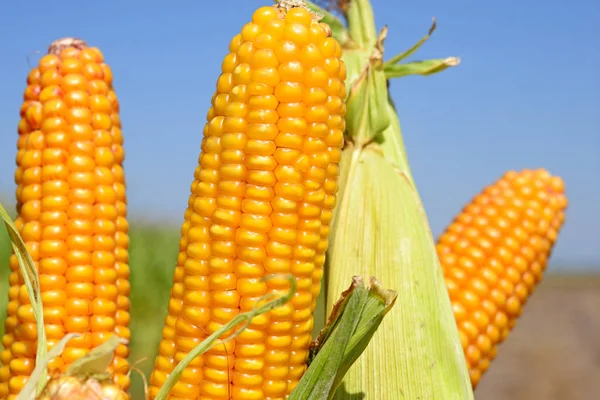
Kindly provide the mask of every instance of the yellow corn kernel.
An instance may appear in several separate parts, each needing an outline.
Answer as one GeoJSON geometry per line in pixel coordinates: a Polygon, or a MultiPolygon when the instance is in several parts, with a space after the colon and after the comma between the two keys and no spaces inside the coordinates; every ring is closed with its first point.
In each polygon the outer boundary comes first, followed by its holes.
{"type": "Polygon", "coordinates": [[[470,374],[472,384],[475,388],[496,354],[496,348],[506,337],[520,315],[527,300],[541,280],[553,247],[564,221],[567,204],[563,181],[540,169],[508,172],[495,183],[487,187],[468,204],[438,239],[437,250],[439,255],[470,374]]]}
{"type": "Polygon", "coordinates": [[[232,341],[216,345],[189,365],[171,394],[184,399],[284,399],[296,385],[305,368],[313,323],[312,314],[320,288],[330,223],[336,198],[340,156],[345,125],[345,68],[333,68],[342,65],[340,45],[330,37],[329,27],[313,20],[311,13],[303,7],[294,7],[286,11],[278,6],[265,6],[255,10],[251,20],[231,42],[230,53],[225,57],[207,118],[201,152],[182,229],[182,246],[177,262],[163,337],[150,381],[150,397],[154,398],[177,361],[209,335],[240,313],[250,311],[261,297],[268,293],[286,293],[290,283],[280,279],[260,281],[267,274],[292,273],[298,284],[294,299],[284,306],[253,319],[248,328],[232,341]]]}
{"type": "MultiPolygon", "coordinates": [[[[62,372],[76,359],[114,334],[129,340],[129,278],[125,183],[122,165],[124,156],[117,98],[112,85],[112,73],[99,50],[78,39],[65,38],[55,41],[29,75],[20,114],[18,147],[16,159],[17,169],[15,174],[18,217],[16,223],[38,269],[48,344],[53,345],[67,333],[82,333],[82,337],[71,340],[61,356],[51,361],[49,368],[51,374],[62,372]]],[[[11,344],[3,354],[0,378],[0,398],[11,398],[19,392],[34,367],[37,338],[32,310],[15,255],[10,258],[10,299],[2,344],[11,344]]],[[[125,345],[118,347],[112,367],[115,382],[125,389],[129,386],[127,350],[125,345]]]]}

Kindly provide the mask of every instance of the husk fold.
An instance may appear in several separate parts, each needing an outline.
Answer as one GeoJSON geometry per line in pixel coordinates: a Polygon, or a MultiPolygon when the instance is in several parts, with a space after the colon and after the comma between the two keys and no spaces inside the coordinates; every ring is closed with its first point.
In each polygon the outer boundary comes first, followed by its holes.
{"type": "Polygon", "coordinates": [[[383,44],[387,34],[386,27],[377,35],[369,0],[344,0],[344,11],[348,30],[335,32],[338,38],[346,38],[342,44],[348,75],[347,123],[346,146],[342,156],[338,197],[327,256],[325,289],[328,315],[348,276],[377,276],[386,286],[397,292],[396,306],[391,309],[363,353],[348,371],[334,398],[351,400],[366,395],[366,399],[404,399],[453,400],[474,399],[457,329],[429,225],[411,172],[403,142],[398,117],[387,87],[387,79],[412,75],[429,75],[459,64],[459,59],[451,58],[403,63],[399,63],[415,52],[429,37],[435,28],[435,20],[428,34],[407,51],[384,62],[383,44]]]}

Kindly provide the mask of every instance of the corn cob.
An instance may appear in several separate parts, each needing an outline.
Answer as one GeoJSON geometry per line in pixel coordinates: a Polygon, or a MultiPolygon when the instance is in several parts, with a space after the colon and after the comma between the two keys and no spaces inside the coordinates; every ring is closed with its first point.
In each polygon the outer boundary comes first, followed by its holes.
{"type": "MultiPolygon", "coordinates": [[[[112,86],[112,74],[99,49],[87,46],[82,40],[66,38],[55,41],[29,74],[21,111],[15,178],[18,216],[15,223],[38,269],[48,347],[52,347],[67,333],[82,333],[82,337],[70,341],[61,356],[51,360],[48,373],[61,373],[75,360],[116,333],[128,340],[128,245],[124,177],[122,168],[123,154],[117,99],[112,86]]],[[[0,398],[13,399],[22,388],[34,368],[37,342],[36,323],[16,257],[10,257],[10,287],[0,372],[0,398]]],[[[129,386],[127,355],[127,346],[122,346],[117,351],[111,367],[116,382],[124,387],[129,386]]]]}
{"type": "Polygon", "coordinates": [[[250,311],[259,298],[268,293],[285,293],[290,285],[285,279],[261,280],[268,273],[292,273],[297,283],[297,290],[291,302],[266,314],[254,318],[247,329],[233,340],[217,345],[191,363],[171,391],[174,399],[282,399],[292,391],[305,369],[313,322],[312,313],[319,293],[330,222],[336,198],[338,169],[345,125],[345,67],[341,59],[341,49],[327,25],[317,22],[305,7],[282,3],[258,8],[251,19],[231,41],[208,113],[200,155],[182,228],[180,247],[163,335],[150,382],[150,395],[153,399],[174,366],[194,347],[240,312],[250,311]]]}
{"type": "Polygon", "coordinates": [[[496,354],[497,346],[502,343],[520,316],[528,298],[542,278],[553,246],[564,221],[567,204],[562,180],[541,169],[508,172],[499,180],[486,188],[472,200],[454,220],[439,238],[437,248],[470,374],[471,384],[475,388],[496,354]]]}

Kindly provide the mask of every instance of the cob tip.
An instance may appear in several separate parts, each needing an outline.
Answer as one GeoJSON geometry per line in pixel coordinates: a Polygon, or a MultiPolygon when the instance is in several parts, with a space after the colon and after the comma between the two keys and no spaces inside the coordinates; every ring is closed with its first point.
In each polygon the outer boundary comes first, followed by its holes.
{"type": "Polygon", "coordinates": [[[84,40],[72,37],[66,37],[55,40],[51,43],[48,49],[48,54],[59,55],[64,48],[73,47],[77,49],[81,50],[87,47],[87,43],[84,40]]]}

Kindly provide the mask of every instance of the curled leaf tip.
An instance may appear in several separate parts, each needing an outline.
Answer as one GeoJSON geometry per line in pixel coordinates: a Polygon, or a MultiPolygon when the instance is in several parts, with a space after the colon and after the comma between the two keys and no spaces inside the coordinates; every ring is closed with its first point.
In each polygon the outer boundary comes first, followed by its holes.
{"type": "Polygon", "coordinates": [[[377,278],[371,275],[369,289],[380,298],[385,303],[384,315],[392,308],[396,301],[397,297],[397,293],[395,290],[387,289],[383,288],[377,278]]]}
{"type": "Polygon", "coordinates": [[[437,26],[437,21],[435,16],[433,16],[432,19],[432,24],[428,32],[428,36],[431,36],[432,34],[435,30],[437,26]]]}

